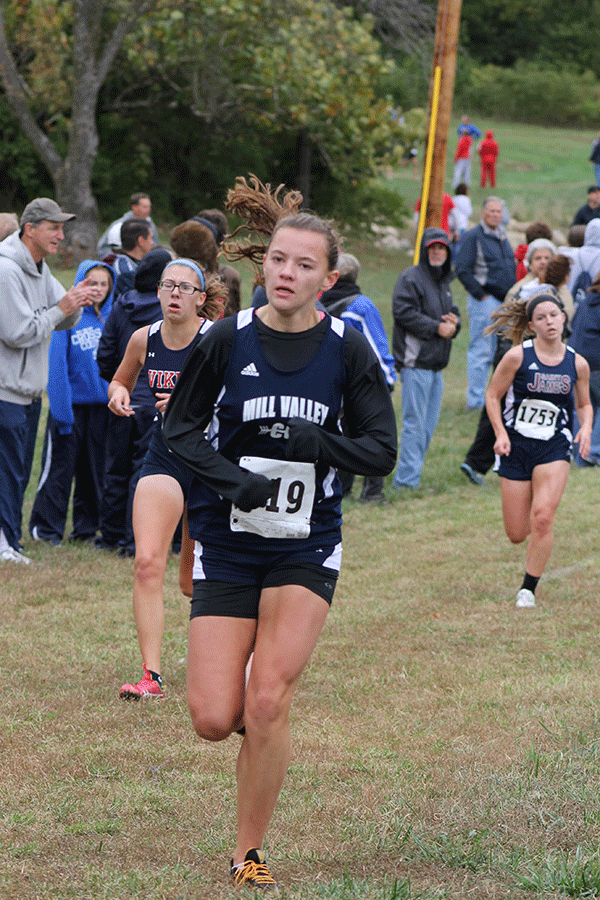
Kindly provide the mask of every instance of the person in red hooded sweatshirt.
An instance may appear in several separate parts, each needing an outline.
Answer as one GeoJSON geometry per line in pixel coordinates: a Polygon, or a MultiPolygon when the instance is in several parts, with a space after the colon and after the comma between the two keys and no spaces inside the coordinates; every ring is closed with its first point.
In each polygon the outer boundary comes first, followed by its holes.
{"type": "Polygon", "coordinates": [[[464,183],[470,186],[471,176],[471,163],[472,145],[473,141],[470,133],[460,132],[458,141],[454,157],[453,189],[455,189],[459,183],[464,183]]]}
{"type": "Polygon", "coordinates": [[[479,144],[477,149],[480,156],[481,166],[481,187],[485,189],[487,177],[489,175],[491,188],[494,188],[496,183],[495,174],[496,159],[499,153],[499,148],[498,144],[494,139],[494,135],[492,130],[487,130],[484,138],[479,144]]]}

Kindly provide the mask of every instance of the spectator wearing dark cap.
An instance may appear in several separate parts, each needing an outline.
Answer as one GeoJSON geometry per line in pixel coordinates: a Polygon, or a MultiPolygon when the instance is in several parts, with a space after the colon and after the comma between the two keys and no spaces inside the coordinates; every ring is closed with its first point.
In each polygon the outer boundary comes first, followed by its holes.
{"type": "Polygon", "coordinates": [[[448,365],[452,340],[460,330],[460,314],[453,302],[450,289],[452,252],[446,231],[438,228],[425,228],[422,238],[419,263],[401,273],[394,289],[392,306],[394,321],[392,347],[396,367],[399,371],[402,384],[402,416],[403,420],[398,465],[393,484],[398,490],[418,488],[425,455],[439,419],[443,390],[442,370],[448,365]]]}
{"type": "MultiPolygon", "coordinates": [[[[155,399],[148,387],[148,380],[142,372],[131,395],[131,405],[135,410],[135,415],[128,417],[110,416],[108,421],[106,455],[105,482],[100,511],[100,536],[96,543],[100,548],[120,550],[123,555],[134,555],[134,543],[132,523],[133,496],[150,439],[156,414],[155,399]]],[[[164,249],[151,250],[142,260],[135,274],[134,288],[117,298],[106,321],[98,347],[97,362],[101,377],[110,383],[122,359],[130,337],[136,329],[162,319],[161,307],[157,294],[159,281],[165,266],[173,257],[164,249]]]]}
{"type": "Polygon", "coordinates": [[[596,185],[591,185],[587,191],[587,203],[582,206],[576,213],[573,220],[572,225],[587,225],[592,219],[600,217],[600,186],[596,185]]]}
{"type": "Polygon", "coordinates": [[[54,330],[72,328],[79,321],[82,307],[92,303],[92,293],[85,281],[67,291],[52,275],[45,261],[46,256],[55,254],[64,237],[63,224],[74,219],[74,215],[63,212],[54,200],[38,197],[27,205],[20,219],[20,228],[0,242],[0,552],[0,560],[22,563],[31,561],[20,552],[22,508],[24,493],[30,476],[41,405],[41,397],[48,380],[48,340],[54,330]]]}

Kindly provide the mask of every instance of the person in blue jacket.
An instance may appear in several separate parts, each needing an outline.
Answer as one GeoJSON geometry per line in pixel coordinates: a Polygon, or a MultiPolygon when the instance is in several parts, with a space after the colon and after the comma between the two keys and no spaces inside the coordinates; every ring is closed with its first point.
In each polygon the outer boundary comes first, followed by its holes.
{"type": "Polygon", "coordinates": [[[467,408],[480,410],[485,404],[485,390],[497,343],[496,336],[485,331],[491,323],[492,313],[500,306],[507,292],[516,282],[516,264],[513,250],[506,237],[506,231],[503,224],[504,204],[500,198],[491,196],[484,201],[481,220],[478,225],[466,232],[462,238],[460,251],[455,261],[456,276],[468,292],[467,303],[470,338],[467,354],[467,371],[468,385],[466,394],[467,408]]]}
{"type": "MultiPolygon", "coordinates": [[[[389,391],[393,391],[397,378],[394,366],[394,359],[390,351],[387,337],[380,312],[372,300],[363,294],[357,282],[361,267],[359,261],[354,255],[347,253],[340,253],[337,265],[339,273],[338,280],[330,289],[322,293],[320,302],[328,313],[341,319],[364,334],[368,342],[375,354],[383,372],[389,391]]],[[[365,475],[359,501],[365,503],[387,504],[387,500],[383,492],[384,480],[382,476],[365,475]]],[[[354,474],[338,471],[338,476],[341,480],[343,496],[348,496],[353,488],[354,474]]]]}
{"type": "Polygon", "coordinates": [[[86,260],[79,265],[74,284],[84,283],[93,290],[93,304],[84,309],[78,324],[71,329],[55,332],[50,340],[48,394],[50,410],[47,419],[40,478],[29,524],[30,533],[35,540],[59,544],[64,534],[72,483],[74,479],[72,540],[93,540],[97,530],[103,483],[107,419],[108,383],[100,377],[96,361],[96,353],[104,323],[111,309],[115,278],[113,269],[107,264],[93,260],[86,260]]]}
{"type": "Polygon", "coordinates": [[[591,447],[587,458],[583,459],[577,447],[574,459],[576,465],[581,466],[591,465],[596,466],[600,465],[600,308],[600,272],[578,304],[576,312],[571,324],[571,333],[568,339],[568,344],[587,361],[590,368],[590,396],[593,408],[593,425],[591,435],[591,447]]]}
{"type": "Polygon", "coordinates": [[[458,136],[468,135],[474,139],[479,139],[482,135],[481,130],[471,123],[467,115],[462,115],[460,124],[457,129],[458,136]]]}

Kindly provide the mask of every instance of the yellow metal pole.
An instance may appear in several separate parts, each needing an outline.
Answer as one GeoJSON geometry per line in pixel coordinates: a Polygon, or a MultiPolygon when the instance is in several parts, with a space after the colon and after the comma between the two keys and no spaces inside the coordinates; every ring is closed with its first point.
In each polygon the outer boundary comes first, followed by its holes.
{"type": "Polygon", "coordinates": [[[441,79],[441,66],[435,66],[428,140],[424,172],[423,184],[417,232],[415,240],[415,247],[413,264],[417,265],[419,261],[421,238],[424,231],[433,161],[433,153],[436,136],[437,121],[441,79]]]}

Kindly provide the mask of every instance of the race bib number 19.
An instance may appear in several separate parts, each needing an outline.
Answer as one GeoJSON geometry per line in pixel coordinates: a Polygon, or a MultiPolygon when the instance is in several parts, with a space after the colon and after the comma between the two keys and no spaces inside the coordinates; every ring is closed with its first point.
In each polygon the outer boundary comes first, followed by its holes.
{"type": "Polygon", "coordinates": [[[541,399],[525,398],[520,405],[514,426],[515,430],[525,437],[543,440],[548,440],[555,434],[559,408],[550,402],[541,399]]]}
{"type": "Polygon", "coordinates": [[[238,461],[241,467],[255,473],[261,474],[275,482],[277,490],[265,506],[245,513],[232,505],[230,523],[231,530],[248,532],[271,538],[306,538],[310,533],[310,522],[315,496],[315,466],[311,463],[304,463],[276,460],[259,457],[244,456],[238,461]]]}

